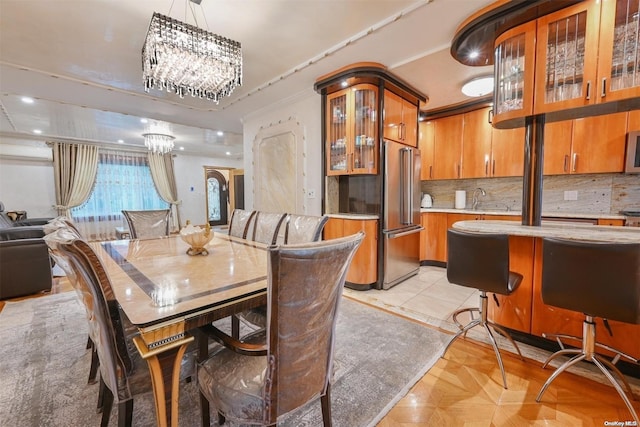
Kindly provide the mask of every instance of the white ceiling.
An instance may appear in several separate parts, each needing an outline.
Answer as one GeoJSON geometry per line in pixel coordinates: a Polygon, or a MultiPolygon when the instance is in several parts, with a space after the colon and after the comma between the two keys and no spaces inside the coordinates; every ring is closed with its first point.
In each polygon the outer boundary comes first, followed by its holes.
{"type": "Polygon", "coordinates": [[[0,135],[5,139],[37,140],[58,138],[112,144],[122,139],[126,145],[143,146],[142,134],[149,127],[139,120],[145,118],[170,126],[177,146],[183,146],[185,153],[222,157],[228,152],[236,159],[242,156],[242,119],[253,112],[267,108],[282,99],[312,89],[316,78],[351,63],[365,61],[378,62],[428,96],[430,101],[421,108],[427,110],[468,100],[460,91],[462,84],[473,77],[491,73],[492,67],[470,67],[461,65],[450,57],[449,44],[458,25],[477,10],[493,2],[488,0],[202,0],[201,7],[194,4],[195,20],[185,0],[0,0],[0,135]],[[243,85],[218,103],[153,90],[145,94],[141,74],[141,50],[151,16],[154,11],[188,22],[241,43],[243,52],[243,85]],[[36,103],[26,104],[20,100],[24,96],[35,97],[36,103]],[[34,128],[43,131],[39,138],[33,134],[34,128]]]}

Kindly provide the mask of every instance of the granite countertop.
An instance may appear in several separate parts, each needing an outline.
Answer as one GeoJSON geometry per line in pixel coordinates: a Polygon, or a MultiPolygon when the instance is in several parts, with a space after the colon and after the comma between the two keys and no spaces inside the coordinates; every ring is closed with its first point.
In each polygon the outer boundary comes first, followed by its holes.
{"type": "Polygon", "coordinates": [[[360,220],[378,220],[379,216],[378,215],[370,214],[364,214],[344,213],[335,213],[331,214],[326,214],[328,217],[333,218],[349,219],[360,220]]]}
{"type": "MultiPolygon", "coordinates": [[[[427,213],[431,212],[436,213],[451,213],[474,214],[499,215],[504,215],[521,216],[521,211],[493,210],[486,210],[480,209],[476,210],[468,209],[440,208],[434,207],[436,208],[421,208],[420,213],[427,213]]],[[[595,219],[617,219],[624,220],[626,216],[610,214],[602,213],[565,212],[564,212],[542,212],[542,218],[572,218],[595,219]]]]}
{"type": "Polygon", "coordinates": [[[451,228],[462,231],[482,233],[499,233],[517,236],[561,238],[566,239],[588,241],[619,243],[640,243],[640,227],[603,226],[584,224],[578,224],[545,222],[540,226],[527,226],[521,225],[516,222],[506,221],[486,220],[488,221],[463,221],[455,222],[451,228]]]}

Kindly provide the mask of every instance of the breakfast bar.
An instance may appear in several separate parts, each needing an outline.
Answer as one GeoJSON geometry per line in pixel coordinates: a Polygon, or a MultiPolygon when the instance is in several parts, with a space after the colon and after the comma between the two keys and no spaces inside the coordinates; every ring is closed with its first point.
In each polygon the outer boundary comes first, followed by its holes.
{"type": "MultiPolygon", "coordinates": [[[[512,330],[539,337],[545,334],[565,334],[581,336],[584,317],[583,314],[543,304],[541,293],[542,265],[542,238],[553,238],[597,242],[624,243],[640,243],[640,227],[603,226],[549,222],[542,221],[541,226],[526,226],[513,221],[460,221],[453,224],[451,228],[462,231],[480,233],[497,233],[509,235],[510,247],[510,270],[522,274],[524,278],[519,288],[509,296],[499,295],[490,298],[489,319],[512,330]]],[[[618,349],[636,358],[640,358],[640,326],[609,320],[610,331],[603,327],[598,337],[598,342],[618,349]]]]}

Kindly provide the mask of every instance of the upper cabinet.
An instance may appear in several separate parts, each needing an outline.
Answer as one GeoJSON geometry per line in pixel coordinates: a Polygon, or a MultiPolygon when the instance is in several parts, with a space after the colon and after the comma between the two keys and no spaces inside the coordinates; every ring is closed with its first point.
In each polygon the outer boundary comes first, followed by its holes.
{"type": "Polygon", "coordinates": [[[334,93],[327,96],[326,109],[326,131],[327,175],[362,174],[376,174],[378,170],[378,160],[379,156],[377,132],[377,105],[378,87],[368,84],[360,84],[334,93]]]}
{"type": "MultiPolygon", "coordinates": [[[[560,112],[616,101],[629,100],[640,97],[640,40],[638,36],[640,0],[586,0],[543,16],[535,20],[511,29],[496,38],[494,46],[496,82],[495,93],[495,126],[500,127],[500,122],[537,114],[560,112]]],[[[628,102],[626,107],[621,107],[616,111],[624,111],[630,108],[628,102]]],[[[580,117],[581,113],[575,113],[571,117],[580,117]]]]}
{"type": "Polygon", "coordinates": [[[463,114],[463,129],[462,178],[481,177],[487,177],[492,176],[492,168],[496,167],[492,159],[492,128],[489,119],[490,109],[489,107],[468,112],[463,114]]]}
{"type": "Polygon", "coordinates": [[[322,135],[325,157],[323,169],[326,176],[361,174],[375,175],[383,172],[380,164],[383,136],[396,141],[416,147],[418,138],[418,105],[422,102],[426,102],[427,98],[412,87],[387,71],[384,65],[372,62],[362,62],[349,65],[323,76],[317,78],[314,88],[322,97],[322,135]]]}
{"type": "Polygon", "coordinates": [[[433,168],[435,160],[435,154],[434,150],[435,136],[434,132],[435,126],[434,121],[424,121],[419,123],[419,130],[418,145],[421,155],[421,180],[430,180],[434,178],[433,172],[433,168]]]}
{"type": "Polygon", "coordinates": [[[384,90],[384,138],[392,140],[416,147],[418,142],[418,107],[389,90],[384,90]]]}
{"type": "Polygon", "coordinates": [[[463,114],[459,114],[434,120],[434,156],[436,160],[433,166],[433,173],[432,179],[454,179],[461,178],[462,168],[462,149],[463,127],[463,114]]]}

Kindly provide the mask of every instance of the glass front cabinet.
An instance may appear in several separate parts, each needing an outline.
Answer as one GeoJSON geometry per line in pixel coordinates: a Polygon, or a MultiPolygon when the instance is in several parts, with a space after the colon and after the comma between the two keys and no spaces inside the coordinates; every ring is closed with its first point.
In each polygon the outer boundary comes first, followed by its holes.
{"type": "Polygon", "coordinates": [[[640,40],[638,31],[640,19],[640,0],[587,0],[544,16],[505,32],[495,40],[495,100],[494,119],[498,122],[512,118],[571,109],[595,104],[640,97],[640,40]]]}
{"type": "Polygon", "coordinates": [[[340,91],[327,95],[326,106],[326,131],[327,175],[366,174],[377,174],[378,170],[378,114],[377,110],[378,102],[378,88],[370,84],[358,84],[340,91]]]}

